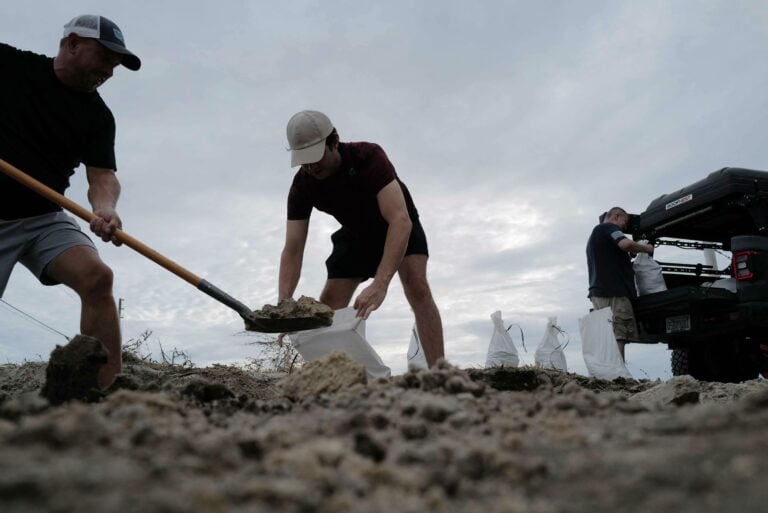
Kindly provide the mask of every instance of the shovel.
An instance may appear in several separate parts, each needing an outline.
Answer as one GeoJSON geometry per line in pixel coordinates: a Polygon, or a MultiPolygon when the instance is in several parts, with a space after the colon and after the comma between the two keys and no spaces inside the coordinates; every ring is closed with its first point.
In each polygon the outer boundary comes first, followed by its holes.
{"type": "MultiPolygon", "coordinates": [[[[186,281],[214,299],[236,311],[245,320],[245,330],[267,333],[283,333],[318,328],[330,324],[327,320],[314,317],[297,317],[291,318],[271,317],[261,317],[247,306],[222,290],[159,253],[118,228],[114,234],[114,238],[186,281]]],[[[0,169],[3,173],[54,203],[74,214],[89,223],[96,217],[93,213],[74,202],[0,158],[0,169]]]]}

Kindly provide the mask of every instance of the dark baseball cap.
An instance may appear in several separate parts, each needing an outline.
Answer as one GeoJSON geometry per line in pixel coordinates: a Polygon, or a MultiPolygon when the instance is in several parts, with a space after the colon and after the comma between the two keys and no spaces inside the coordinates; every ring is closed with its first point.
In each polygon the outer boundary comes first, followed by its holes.
{"type": "Polygon", "coordinates": [[[105,47],[123,56],[122,61],[123,66],[131,70],[138,70],[141,66],[141,62],[139,58],[126,48],[124,38],[122,32],[116,24],[107,18],[97,15],[81,15],[74,18],[65,25],[63,36],[66,37],[73,33],[82,37],[96,39],[105,47]]]}

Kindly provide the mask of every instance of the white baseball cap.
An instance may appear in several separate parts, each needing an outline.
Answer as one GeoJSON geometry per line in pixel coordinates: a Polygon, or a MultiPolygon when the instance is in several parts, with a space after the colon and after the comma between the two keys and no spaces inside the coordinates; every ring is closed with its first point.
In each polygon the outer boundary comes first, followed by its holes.
{"type": "Polygon", "coordinates": [[[331,134],[334,128],[329,118],[321,112],[309,110],[304,110],[293,115],[288,122],[286,130],[291,154],[291,167],[318,162],[324,155],[326,138],[331,134]]]}
{"type": "Polygon", "coordinates": [[[138,70],[141,66],[141,62],[139,58],[126,48],[124,38],[122,32],[116,24],[110,20],[102,16],[96,15],[80,15],[69,21],[64,27],[63,37],[66,37],[73,33],[85,38],[89,38],[97,40],[103,46],[121,55],[122,59],[121,63],[127,68],[131,70],[138,70]]]}

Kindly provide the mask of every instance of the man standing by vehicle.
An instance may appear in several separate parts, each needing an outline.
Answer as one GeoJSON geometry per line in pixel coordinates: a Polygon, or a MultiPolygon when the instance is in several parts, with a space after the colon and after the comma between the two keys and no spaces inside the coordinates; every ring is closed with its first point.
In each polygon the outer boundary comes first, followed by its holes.
{"type": "Polygon", "coordinates": [[[408,190],[398,177],[386,154],[378,145],[366,142],[340,143],[338,133],[327,116],[320,112],[307,110],[295,114],[286,125],[292,166],[302,166],[295,176],[289,193],[285,244],[281,257],[279,279],[279,300],[292,297],[300,277],[311,211],[315,208],[331,215],[339,221],[341,228],[332,235],[333,250],[326,262],[328,277],[319,300],[337,310],[348,305],[358,285],[369,278],[374,280],[355,298],[354,307],[364,320],[383,303],[391,280],[397,271],[400,277],[406,297],[415,315],[417,329],[430,367],[445,355],[441,319],[430,290],[426,275],[428,253],[426,237],[419,221],[418,213],[408,190]]]}
{"type": "Polygon", "coordinates": [[[606,214],[601,223],[594,227],[586,247],[589,282],[589,297],[595,309],[611,306],[613,318],[613,329],[622,358],[625,356],[624,347],[628,341],[636,340],[638,333],[632,303],[637,296],[630,253],[646,253],[652,256],[654,249],[652,245],[638,243],[627,238],[623,232],[627,228],[629,216],[621,207],[613,207],[606,214]]]}
{"type": "MultiPolygon", "coordinates": [[[[112,240],[116,229],[121,228],[121,220],[115,209],[120,192],[114,152],[115,120],[96,89],[112,76],[115,67],[121,64],[131,70],[139,70],[141,60],[127,49],[120,28],[105,17],[94,15],[81,15],[66,23],[57,56],[52,58],[0,44],[0,157],[62,194],[69,185],[69,178],[81,163],[85,165],[89,185],[88,197],[96,217],[89,228],[105,242],[112,240]]],[[[3,293],[15,263],[21,262],[45,285],[64,284],[76,291],[81,300],[81,332],[101,340],[108,353],[108,361],[99,374],[99,386],[107,387],[122,370],[121,339],[117,310],[112,292],[112,271],[101,260],[90,238],[81,231],[75,221],[57,206],[0,173],[0,297],[3,293]]]]}

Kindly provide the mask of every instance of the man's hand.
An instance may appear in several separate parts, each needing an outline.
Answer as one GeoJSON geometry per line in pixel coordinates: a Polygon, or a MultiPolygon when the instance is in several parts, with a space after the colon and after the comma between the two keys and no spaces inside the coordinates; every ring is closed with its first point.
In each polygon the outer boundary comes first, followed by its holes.
{"type": "Polygon", "coordinates": [[[90,224],[91,230],[105,242],[111,241],[117,246],[122,244],[114,238],[114,233],[118,228],[122,228],[122,222],[115,209],[120,193],[121,188],[114,169],[86,166],[87,179],[89,184],[88,197],[96,217],[90,224]]]}
{"type": "Polygon", "coordinates": [[[115,232],[118,228],[122,228],[122,222],[119,216],[115,210],[110,208],[101,208],[94,211],[96,217],[91,221],[90,226],[92,232],[101,238],[105,242],[110,242],[119,247],[122,243],[114,237],[115,232]]]}
{"type": "Polygon", "coordinates": [[[647,240],[643,239],[638,241],[637,242],[639,246],[638,249],[639,252],[643,252],[648,254],[649,256],[653,256],[654,250],[655,248],[653,244],[649,244],[647,240]]]}
{"type": "Polygon", "coordinates": [[[643,240],[635,242],[630,239],[624,238],[618,241],[618,247],[622,250],[628,252],[633,257],[640,253],[646,253],[651,256],[653,255],[654,251],[654,246],[650,244],[643,240]]]}
{"type": "Polygon", "coordinates": [[[386,296],[387,288],[374,283],[365,288],[356,298],[353,306],[357,311],[357,317],[361,317],[364,319],[368,319],[369,315],[382,304],[386,296]]]}

